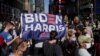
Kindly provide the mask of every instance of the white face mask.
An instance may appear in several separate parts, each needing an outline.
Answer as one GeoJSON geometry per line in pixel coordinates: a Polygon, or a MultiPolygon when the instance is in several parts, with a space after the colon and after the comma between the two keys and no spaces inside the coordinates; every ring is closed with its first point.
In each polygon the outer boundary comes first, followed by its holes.
{"type": "Polygon", "coordinates": [[[91,47],[91,43],[86,43],[86,49],[89,49],[91,47]]]}
{"type": "Polygon", "coordinates": [[[12,28],[15,29],[15,27],[12,28]]]}
{"type": "Polygon", "coordinates": [[[76,41],[76,38],[71,38],[72,41],[76,41]]]}

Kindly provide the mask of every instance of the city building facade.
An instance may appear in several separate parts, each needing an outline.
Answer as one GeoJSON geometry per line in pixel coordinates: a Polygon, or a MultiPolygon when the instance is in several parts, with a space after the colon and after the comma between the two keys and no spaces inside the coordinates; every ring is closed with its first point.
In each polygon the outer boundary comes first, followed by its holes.
{"type": "Polygon", "coordinates": [[[49,13],[52,14],[60,14],[64,15],[67,14],[77,14],[76,8],[77,10],[76,1],[77,0],[50,0],[49,9],[49,13]]]}
{"type": "Polygon", "coordinates": [[[100,20],[99,17],[100,19],[100,0],[94,0],[94,18],[95,18],[100,20]]]}
{"type": "Polygon", "coordinates": [[[49,13],[51,14],[55,14],[68,15],[68,16],[73,18],[74,16],[85,17],[89,16],[93,17],[94,9],[94,0],[50,0],[49,3],[50,1],[49,8],[49,13]]]}
{"type": "Polygon", "coordinates": [[[44,12],[44,0],[31,0],[31,12],[36,13],[36,12],[41,13],[39,12],[44,12]]]}
{"type": "Polygon", "coordinates": [[[44,12],[44,0],[35,0],[35,11],[38,12],[44,12]]]}
{"type": "Polygon", "coordinates": [[[24,11],[28,13],[32,13],[32,9],[34,9],[32,7],[33,3],[32,5],[32,0],[24,0],[24,6],[23,4],[24,11]]]}
{"type": "Polygon", "coordinates": [[[20,14],[23,10],[23,0],[0,0],[0,21],[13,20],[14,18],[14,20],[19,18],[20,16],[20,14]]]}
{"type": "Polygon", "coordinates": [[[20,20],[20,17],[21,13],[25,13],[25,12],[29,13],[32,12],[32,2],[31,4],[32,0],[0,0],[0,21],[11,20],[20,20]]]}
{"type": "Polygon", "coordinates": [[[92,0],[79,0],[79,14],[83,17],[90,17],[92,15],[93,17],[94,10],[94,6],[93,2],[95,1],[92,0]]]}

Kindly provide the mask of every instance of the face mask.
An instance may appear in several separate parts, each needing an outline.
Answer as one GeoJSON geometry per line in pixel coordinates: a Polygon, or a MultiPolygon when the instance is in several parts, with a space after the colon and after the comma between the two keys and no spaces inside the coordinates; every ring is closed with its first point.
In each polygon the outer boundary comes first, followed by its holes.
{"type": "Polygon", "coordinates": [[[13,30],[12,34],[14,35],[12,36],[17,36],[17,34],[15,30],[13,30]]]}
{"type": "Polygon", "coordinates": [[[75,35],[77,38],[80,34],[79,33],[75,33],[75,35]]]}
{"type": "Polygon", "coordinates": [[[15,29],[15,27],[12,28],[15,29]]]}
{"type": "Polygon", "coordinates": [[[71,38],[72,41],[76,41],[76,38],[71,38]]]}
{"type": "Polygon", "coordinates": [[[86,49],[89,49],[91,47],[91,43],[86,43],[86,49]]]}

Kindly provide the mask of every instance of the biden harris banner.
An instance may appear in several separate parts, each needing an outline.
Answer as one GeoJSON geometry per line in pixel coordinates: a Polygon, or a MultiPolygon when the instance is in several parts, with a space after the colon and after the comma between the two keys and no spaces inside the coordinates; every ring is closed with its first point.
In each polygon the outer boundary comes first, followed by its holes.
{"type": "Polygon", "coordinates": [[[28,13],[22,13],[21,16],[21,25],[22,37],[26,39],[31,39],[32,38],[38,40],[40,40],[49,39],[50,35],[49,33],[52,31],[57,31],[58,35],[57,38],[59,38],[59,39],[63,37],[64,36],[66,31],[66,27],[62,18],[62,16],[58,15],[47,14],[41,13],[32,13],[34,14],[28,13]]]}

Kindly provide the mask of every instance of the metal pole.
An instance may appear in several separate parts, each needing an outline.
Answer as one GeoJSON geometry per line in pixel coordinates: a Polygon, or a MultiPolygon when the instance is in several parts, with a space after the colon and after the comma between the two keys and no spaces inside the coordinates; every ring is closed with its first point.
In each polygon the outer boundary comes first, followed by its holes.
{"type": "Polygon", "coordinates": [[[12,19],[14,22],[14,16],[15,16],[14,12],[14,8],[12,8],[12,19]]]}
{"type": "Polygon", "coordinates": [[[77,9],[78,17],[80,13],[79,12],[79,7],[80,3],[79,5],[79,0],[77,0],[77,9]]]}

